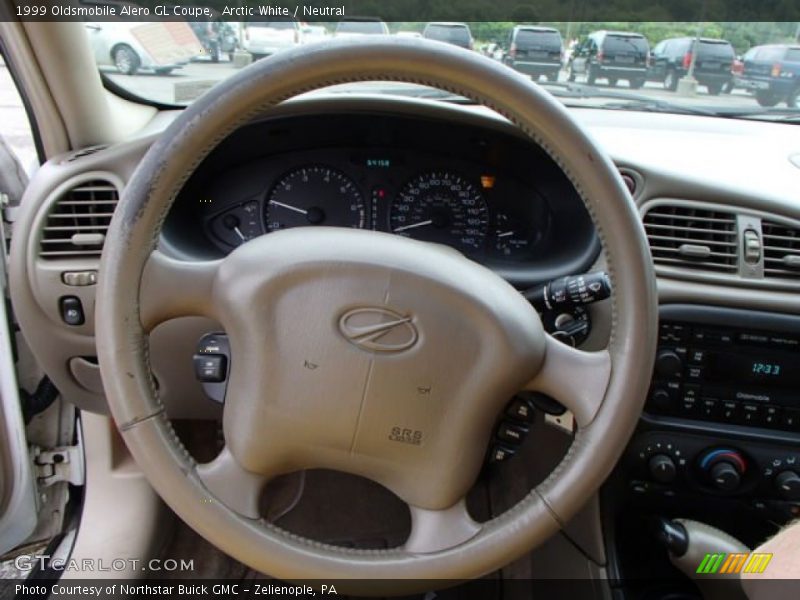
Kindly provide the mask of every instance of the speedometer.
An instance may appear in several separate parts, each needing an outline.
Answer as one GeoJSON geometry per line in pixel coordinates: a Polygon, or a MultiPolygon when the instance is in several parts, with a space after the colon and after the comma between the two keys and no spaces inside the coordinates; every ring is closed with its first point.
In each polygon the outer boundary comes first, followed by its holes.
{"type": "Polygon", "coordinates": [[[422,174],[409,181],[401,190],[392,204],[389,218],[390,230],[394,233],[425,241],[445,244],[468,253],[474,252],[484,246],[489,222],[487,205],[478,188],[460,176],[442,171],[422,174]]]}
{"type": "Polygon", "coordinates": [[[365,228],[366,214],[365,205],[356,184],[348,177],[335,169],[320,165],[299,167],[284,174],[273,187],[266,199],[265,212],[266,227],[270,231],[300,226],[319,225],[359,228],[365,228]]]}

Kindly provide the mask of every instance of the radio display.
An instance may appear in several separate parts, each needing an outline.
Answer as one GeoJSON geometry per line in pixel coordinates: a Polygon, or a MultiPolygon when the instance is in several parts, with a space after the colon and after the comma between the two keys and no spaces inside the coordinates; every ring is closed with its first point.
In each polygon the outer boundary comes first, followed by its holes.
{"type": "Polygon", "coordinates": [[[786,353],[768,352],[761,354],[749,354],[712,351],[708,353],[704,375],[705,379],[721,382],[740,383],[751,383],[779,387],[800,387],[800,355],[786,353]]]}

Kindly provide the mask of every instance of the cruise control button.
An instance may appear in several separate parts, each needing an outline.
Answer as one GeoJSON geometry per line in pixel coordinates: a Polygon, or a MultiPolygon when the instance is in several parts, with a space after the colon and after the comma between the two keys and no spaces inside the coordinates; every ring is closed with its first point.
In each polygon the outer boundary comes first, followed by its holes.
{"type": "Polygon", "coordinates": [[[511,448],[503,445],[498,444],[493,446],[489,455],[490,462],[502,462],[509,459],[515,455],[515,451],[511,448]]]}
{"type": "Polygon", "coordinates": [[[227,357],[224,355],[202,354],[195,354],[193,360],[195,375],[199,381],[207,383],[218,383],[224,381],[226,376],[227,362],[227,357]]]}
{"type": "Polygon", "coordinates": [[[521,443],[527,433],[527,429],[517,424],[506,422],[502,422],[498,428],[497,433],[497,437],[501,440],[517,444],[521,443]]]}
{"type": "Polygon", "coordinates": [[[511,418],[526,422],[532,422],[534,416],[534,412],[529,402],[521,398],[515,398],[509,406],[506,413],[511,418]]]}

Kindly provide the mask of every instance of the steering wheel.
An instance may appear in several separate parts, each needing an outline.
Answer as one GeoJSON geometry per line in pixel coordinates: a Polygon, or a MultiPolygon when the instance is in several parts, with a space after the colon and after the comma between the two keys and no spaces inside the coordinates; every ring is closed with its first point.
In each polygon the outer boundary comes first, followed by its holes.
{"type": "Polygon", "coordinates": [[[476,53],[437,43],[384,38],[378,41],[334,42],[299,48],[253,64],[208,92],[185,110],[155,142],[127,183],[109,231],[100,268],[96,318],[99,360],[111,413],[130,451],[157,492],[184,521],[217,547],[254,569],[284,580],[327,579],[394,580],[409,580],[405,591],[426,587],[423,579],[466,579],[484,575],[514,560],[556,532],[602,484],[621,454],[641,412],[655,353],[657,307],[654,276],[642,224],[615,166],[557,101],[526,78],[476,53]],[[169,258],[155,249],[164,218],[182,185],[213,148],[236,129],[288,98],[329,85],[370,80],[404,81],[444,89],[490,107],[508,119],[557,162],[578,190],[599,231],[614,290],[612,336],[607,349],[591,353],[567,347],[545,333],[535,310],[504,279],[448,248],[378,232],[320,227],[285,230],[253,239],[219,261],[189,262],[169,258]],[[309,468],[328,468],[356,474],[381,483],[410,506],[411,535],[402,547],[382,551],[345,549],[305,539],[262,521],[257,510],[262,486],[278,474],[309,468]],[[209,464],[195,464],[172,430],[148,364],[148,332],[160,322],[183,315],[203,315],[218,320],[229,337],[232,360],[223,418],[225,449],[209,464]],[[548,478],[510,510],[483,524],[472,520],[463,499],[478,475],[495,419],[509,398],[522,389],[543,391],[572,410],[579,428],[568,454],[548,478]]]}

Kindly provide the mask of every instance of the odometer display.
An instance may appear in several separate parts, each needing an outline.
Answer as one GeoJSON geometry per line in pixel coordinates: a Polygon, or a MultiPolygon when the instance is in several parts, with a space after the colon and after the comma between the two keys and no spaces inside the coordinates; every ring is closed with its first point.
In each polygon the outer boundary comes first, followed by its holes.
{"type": "Polygon", "coordinates": [[[366,210],[361,194],[353,181],[341,172],[324,166],[304,166],[292,170],[284,174],[273,187],[266,198],[265,207],[265,220],[267,231],[273,231],[293,227],[319,225],[358,228],[364,228],[366,224],[366,210]]]}
{"type": "Polygon", "coordinates": [[[390,232],[424,241],[445,244],[467,253],[472,253],[483,248],[485,244],[489,221],[487,205],[478,188],[462,177],[448,172],[430,172],[415,177],[402,188],[392,204],[389,217],[390,232]]]}

